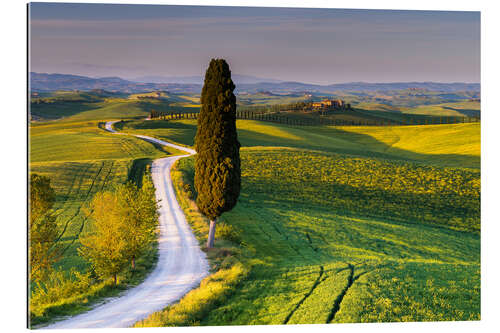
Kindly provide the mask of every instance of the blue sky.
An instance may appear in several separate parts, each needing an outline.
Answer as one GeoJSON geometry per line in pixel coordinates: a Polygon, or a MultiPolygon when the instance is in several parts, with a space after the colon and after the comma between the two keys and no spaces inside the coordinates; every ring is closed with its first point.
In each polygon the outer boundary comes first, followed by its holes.
{"type": "Polygon", "coordinates": [[[480,12],[410,11],[229,7],[176,6],[154,5],[114,5],[43,3],[33,3],[31,7],[31,70],[36,72],[63,73],[93,76],[117,76],[128,78],[150,75],[173,76],[203,75],[211,57],[222,57],[228,61],[233,73],[285,80],[324,84],[355,81],[376,82],[415,81],[459,82],[480,82],[480,12]]]}

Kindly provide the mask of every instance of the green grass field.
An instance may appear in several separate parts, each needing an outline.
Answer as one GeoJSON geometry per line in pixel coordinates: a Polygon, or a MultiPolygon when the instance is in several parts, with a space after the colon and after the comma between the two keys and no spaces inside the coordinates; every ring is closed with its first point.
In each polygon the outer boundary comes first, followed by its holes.
{"type": "MultiPolygon", "coordinates": [[[[362,186],[356,191],[369,195],[375,185],[383,188],[379,194],[389,198],[395,189],[385,185],[387,178],[366,176],[372,179],[373,186],[367,185],[361,169],[339,170],[339,165],[348,165],[353,161],[350,157],[305,151],[255,148],[242,150],[242,191],[237,207],[223,216],[220,221],[241,231],[242,254],[240,259],[252,268],[249,275],[223,304],[213,309],[200,325],[322,323],[339,322],[466,320],[479,320],[480,298],[480,240],[478,234],[471,232],[455,231],[437,222],[427,222],[411,215],[410,210],[425,207],[418,193],[414,192],[401,203],[395,203],[388,199],[376,205],[377,200],[362,200],[335,188],[337,180],[347,179],[362,186]],[[395,204],[394,209],[405,208],[396,219],[388,212],[379,217],[369,217],[369,203],[374,205],[372,213],[387,205],[395,204]],[[341,208],[350,207],[349,202],[363,211],[341,208]]],[[[433,170],[421,171],[431,179],[418,190],[425,193],[434,192],[443,177],[433,170]]],[[[408,176],[408,172],[418,172],[419,166],[409,164],[403,168],[397,165],[390,175],[397,179],[408,176]]],[[[464,194],[455,198],[475,207],[474,220],[479,221],[477,184],[476,193],[471,196],[464,194]]],[[[181,160],[179,167],[187,177],[192,177],[193,158],[181,160]]],[[[448,211],[441,213],[451,219],[462,212],[452,210],[456,202],[448,202],[448,211]]],[[[472,171],[468,176],[478,182],[479,174],[472,171]]],[[[416,190],[418,180],[406,184],[416,190]]],[[[434,207],[442,211],[444,207],[434,207]]]]}
{"type": "MultiPolygon", "coordinates": [[[[440,166],[474,168],[478,169],[480,165],[480,123],[466,124],[412,126],[386,126],[382,127],[372,126],[346,126],[342,127],[324,126],[302,126],[292,127],[284,125],[250,120],[237,120],[238,136],[242,146],[282,146],[324,151],[367,157],[374,157],[419,162],[440,166]]],[[[146,121],[137,120],[126,122],[118,127],[125,132],[144,134],[190,146],[194,144],[194,138],[196,131],[196,120],[146,121]]]]}

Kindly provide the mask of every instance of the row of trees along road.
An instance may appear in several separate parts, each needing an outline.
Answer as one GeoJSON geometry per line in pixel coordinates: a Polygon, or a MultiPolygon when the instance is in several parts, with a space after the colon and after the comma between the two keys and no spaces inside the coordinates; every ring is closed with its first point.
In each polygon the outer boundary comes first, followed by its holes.
{"type": "Polygon", "coordinates": [[[91,218],[91,232],[86,236],[80,238],[81,246],[78,252],[91,263],[94,270],[100,278],[112,277],[116,286],[117,282],[117,275],[130,263],[135,270],[135,259],[141,255],[156,238],[156,229],[158,221],[157,202],[154,193],[154,188],[147,172],[143,177],[141,189],[131,182],[115,186],[114,191],[99,192],[93,198],[86,210],[86,214],[91,218]]]}
{"type": "Polygon", "coordinates": [[[197,123],[197,130],[195,138],[195,148],[197,152],[195,156],[195,177],[194,181],[197,194],[196,202],[199,209],[210,221],[209,233],[207,243],[207,248],[212,248],[214,244],[216,220],[222,213],[230,210],[235,206],[240,192],[241,180],[240,158],[239,154],[240,144],[237,138],[236,121],[236,98],[233,92],[235,88],[229,67],[224,59],[212,59],[206,72],[201,95],[201,108],[197,123]]]}

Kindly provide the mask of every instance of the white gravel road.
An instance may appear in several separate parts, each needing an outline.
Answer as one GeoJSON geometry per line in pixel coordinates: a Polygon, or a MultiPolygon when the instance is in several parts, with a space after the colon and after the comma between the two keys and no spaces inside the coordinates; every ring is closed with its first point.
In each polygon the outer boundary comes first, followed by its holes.
{"type": "MultiPolygon", "coordinates": [[[[176,198],[170,175],[170,170],[175,161],[187,155],[162,158],[155,160],[152,165],[152,176],[157,198],[160,202],[159,219],[160,234],[159,239],[159,259],[156,267],[143,283],[127,291],[122,295],[94,308],[87,312],[55,323],[43,329],[76,328],[114,328],[129,327],[138,321],[178,300],[190,290],[198,285],[202,279],[208,274],[208,262],[188,224],[176,198]]],[[[194,150],[142,135],[134,135],[139,138],[155,143],[172,147],[190,154],[195,154],[194,150]]],[[[114,122],[107,122],[105,127],[108,131],[118,134],[112,127],[114,122]]]]}

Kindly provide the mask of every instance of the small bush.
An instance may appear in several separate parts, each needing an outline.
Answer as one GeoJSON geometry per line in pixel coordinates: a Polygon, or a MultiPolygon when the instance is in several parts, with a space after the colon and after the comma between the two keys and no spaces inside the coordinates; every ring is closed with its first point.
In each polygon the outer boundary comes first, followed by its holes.
{"type": "Polygon", "coordinates": [[[41,316],[48,305],[49,305],[85,292],[89,289],[92,284],[91,274],[89,272],[81,273],[73,269],[67,277],[63,271],[51,271],[44,282],[35,282],[30,300],[30,311],[36,316],[41,316]]]}
{"type": "Polygon", "coordinates": [[[184,183],[182,187],[182,188],[186,195],[190,200],[194,200],[195,198],[192,189],[191,185],[188,183],[184,183]]]}
{"type": "Polygon", "coordinates": [[[233,256],[227,256],[222,262],[220,265],[221,269],[228,269],[233,266],[237,264],[238,262],[238,260],[233,256]]]}
{"type": "Polygon", "coordinates": [[[231,225],[222,222],[217,223],[215,238],[218,239],[224,239],[232,242],[236,244],[240,244],[241,242],[241,232],[231,225]]]}

